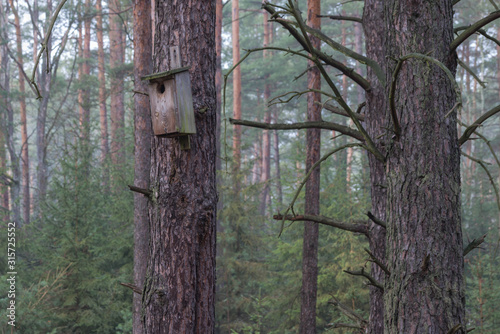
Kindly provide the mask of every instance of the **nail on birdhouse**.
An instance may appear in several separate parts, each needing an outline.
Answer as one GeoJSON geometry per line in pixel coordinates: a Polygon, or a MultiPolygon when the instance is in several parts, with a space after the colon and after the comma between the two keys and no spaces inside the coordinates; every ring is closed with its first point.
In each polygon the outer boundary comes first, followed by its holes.
{"type": "Polygon", "coordinates": [[[157,73],[142,77],[142,80],[149,80],[148,91],[150,102],[153,131],[156,136],[169,137],[178,137],[196,133],[191,86],[189,70],[190,66],[181,67],[179,47],[170,47],[171,68],[174,69],[165,72],[157,73]]]}

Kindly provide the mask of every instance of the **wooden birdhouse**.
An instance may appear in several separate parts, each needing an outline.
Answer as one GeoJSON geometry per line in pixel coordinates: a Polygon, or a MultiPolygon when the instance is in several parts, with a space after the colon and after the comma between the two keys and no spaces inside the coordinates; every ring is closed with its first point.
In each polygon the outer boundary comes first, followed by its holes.
{"type": "Polygon", "coordinates": [[[172,70],[153,74],[143,77],[142,80],[149,80],[148,93],[150,102],[153,132],[156,136],[171,137],[185,136],[196,133],[190,76],[188,71],[190,67],[180,67],[180,56],[178,47],[170,47],[171,64],[172,70]]]}

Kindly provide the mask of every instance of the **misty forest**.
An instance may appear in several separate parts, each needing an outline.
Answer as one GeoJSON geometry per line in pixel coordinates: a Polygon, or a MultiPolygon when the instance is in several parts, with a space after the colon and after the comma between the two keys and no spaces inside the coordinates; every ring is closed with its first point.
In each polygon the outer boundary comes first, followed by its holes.
{"type": "Polygon", "coordinates": [[[500,330],[500,0],[203,0],[0,0],[0,308],[0,333],[131,333],[138,334],[217,333],[494,334],[500,330]]]}

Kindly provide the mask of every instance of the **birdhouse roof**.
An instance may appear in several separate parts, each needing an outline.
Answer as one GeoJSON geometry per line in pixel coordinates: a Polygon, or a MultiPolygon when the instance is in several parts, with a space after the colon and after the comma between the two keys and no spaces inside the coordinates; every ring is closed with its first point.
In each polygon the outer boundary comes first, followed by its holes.
{"type": "Polygon", "coordinates": [[[141,80],[149,80],[150,82],[159,81],[163,81],[167,79],[173,78],[175,74],[189,70],[191,66],[185,66],[187,67],[182,67],[163,72],[157,73],[155,73],[141,77],[141,80]]]}

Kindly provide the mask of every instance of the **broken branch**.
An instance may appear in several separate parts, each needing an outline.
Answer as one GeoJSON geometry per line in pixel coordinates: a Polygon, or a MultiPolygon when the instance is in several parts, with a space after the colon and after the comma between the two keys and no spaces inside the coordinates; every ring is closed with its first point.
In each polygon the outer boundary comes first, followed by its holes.
{"type": "Polygon", "coordinates": [[[464,257],[470,252],[476,248],[478,248],[485,240],[485,238],[487,234],[486,234],[482,236],[483,237],[473,239],[464,249],[463,251],[463,255],[464,257]]]}
{"type": "Polygon", "coordinates": [[[367,226],[364,222],[350,223],[341,222],[334,219],[318,215],[310,215],[306,214],[300,215],[286,215],[286,216],[278,214],[273,216],[273,219],[277,220],[300,221],[310,221],[334,227],[347,231],[358,233],[361,233],[367,235],[368,231],[367,226]]]}
{"type": "Polygon", "coordinates": [[[363,269],[362,267],[360,271],[352,271],[344,270],[344,272],[354,276],[361,276],[366,278],[369,280],[370,284],[384,291],[382,284],[377,281],[370,275],[364,271],[364,267],[363,269]]]}

